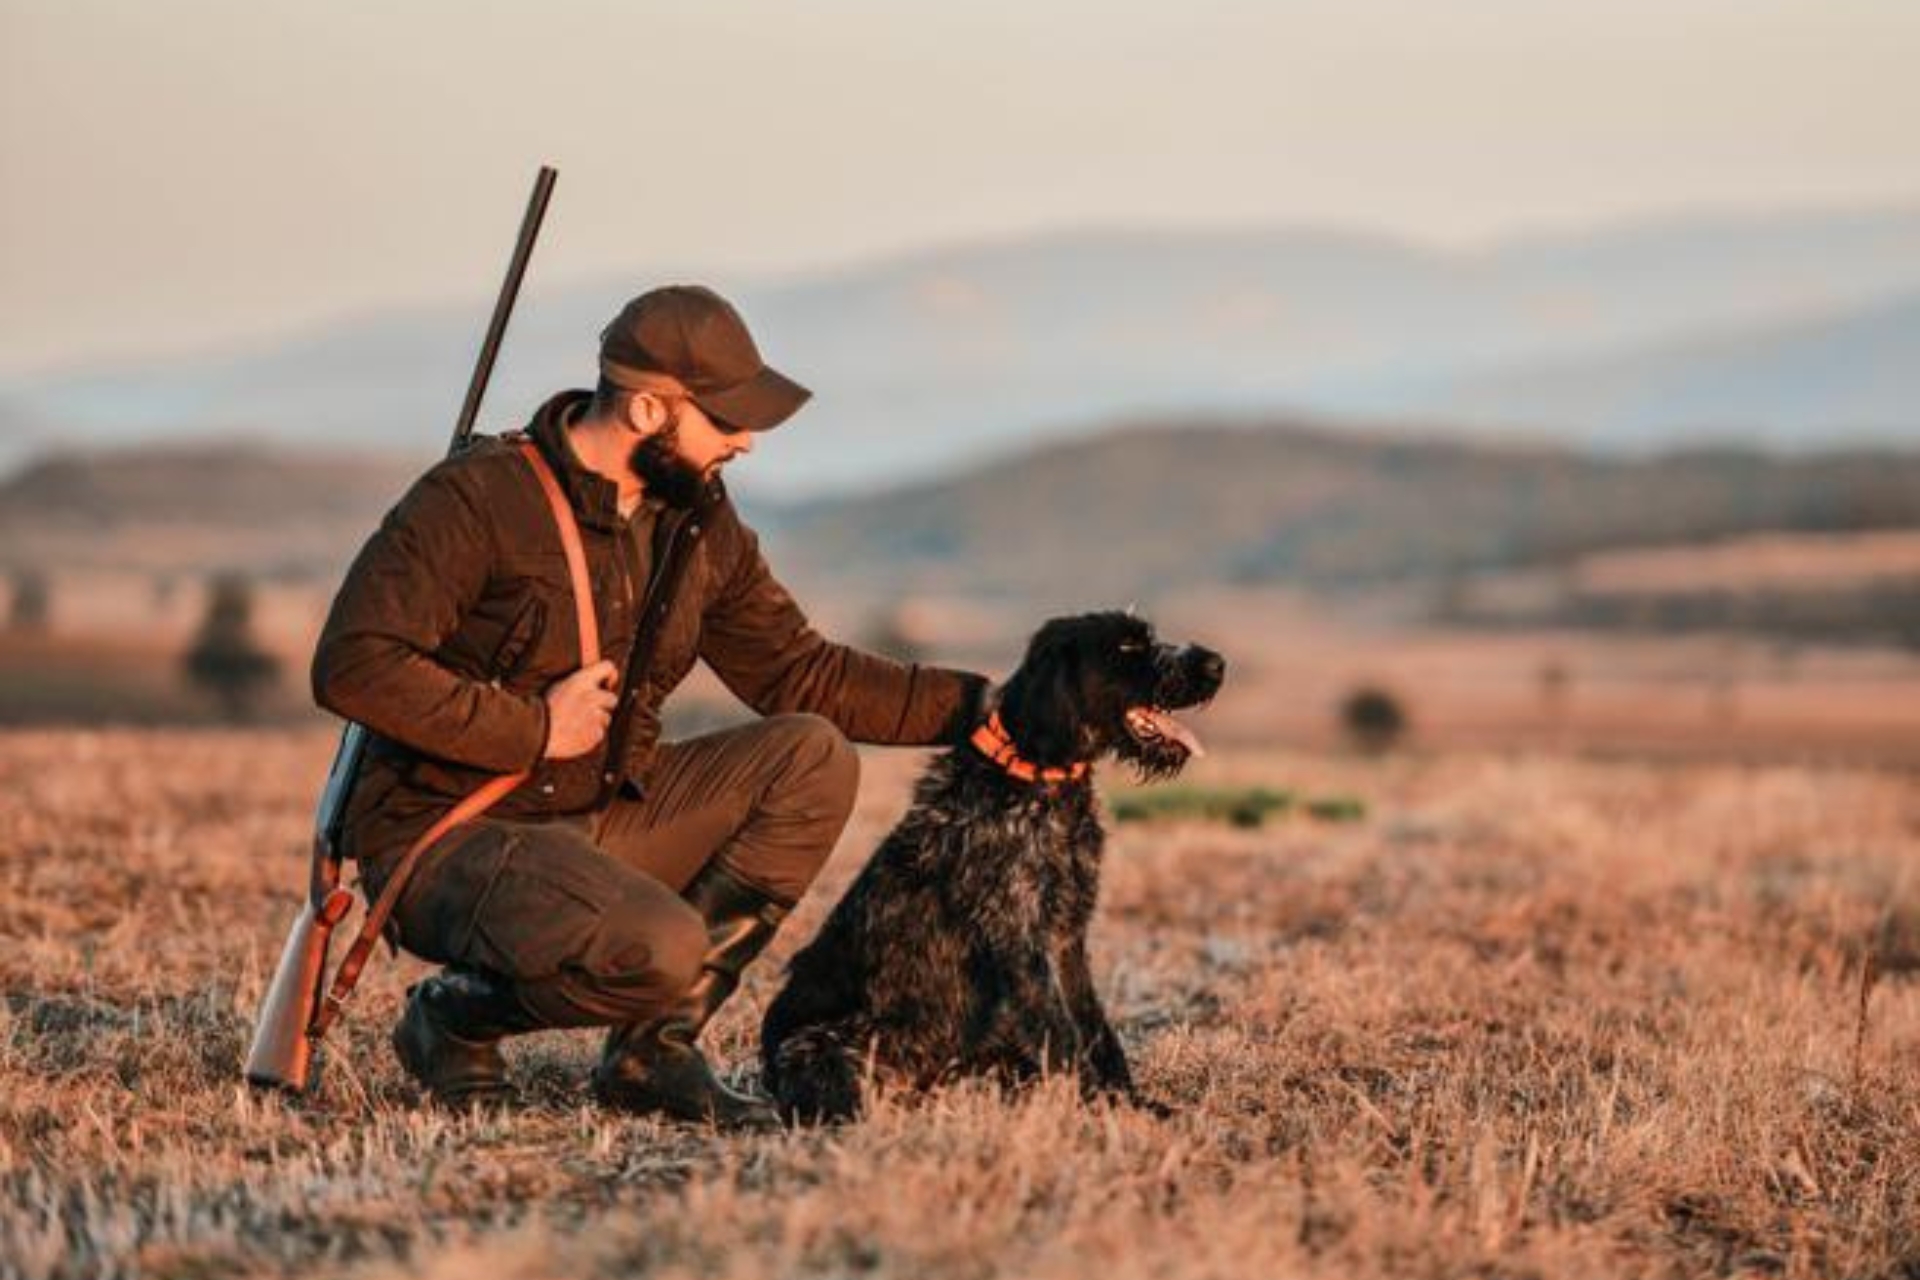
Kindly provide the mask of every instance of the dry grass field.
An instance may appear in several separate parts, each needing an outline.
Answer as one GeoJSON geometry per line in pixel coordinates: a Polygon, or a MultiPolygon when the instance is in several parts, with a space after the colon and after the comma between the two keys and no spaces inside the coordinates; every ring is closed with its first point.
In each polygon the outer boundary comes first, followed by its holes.
{"type": "MultiPolygon", "coordinates": [[[[1171,1119],[1082,1106],[1058,1081],[1016,1099],[962,1087],[917,1103],[892,1099],[854,1128],[747,1139],[604,1115],[581,1099],[593,1037],[551,1034],[518,1042],[511,1055],[534,1101],[508,1118],[452,1118],[418,1109],[383,1042],[411,961],[377,964],[337,1042],[318,1097],[296,1104],[252,1097],[237,1081],[249,1020],[293,905],[313,795],[333,740],[328,732],[21,731],[0,736],[0,974],[0,1276],[155,1275],[874,1277],[1543,1276],[1920,1276],[1920,783],[1910,771],[1789,765],[1603,762],[1462,752],[1371,760],[1238,750],[1207,760],[1187,781],[1361,797],[1365,818],[1336,824],[1289,815],[1252,830],[1190,822],[1117,826],[1095,941],[1095,967],[1148,1092],[1176,1109],[1171,1119]]],[[[873,753],[855,826],[778,949],[802,937],[905,801],[914,755],[873,753]]],[[[716,1026],[721,1055],[740,1064],[773,975],[765,965],[716,1026]]]]}

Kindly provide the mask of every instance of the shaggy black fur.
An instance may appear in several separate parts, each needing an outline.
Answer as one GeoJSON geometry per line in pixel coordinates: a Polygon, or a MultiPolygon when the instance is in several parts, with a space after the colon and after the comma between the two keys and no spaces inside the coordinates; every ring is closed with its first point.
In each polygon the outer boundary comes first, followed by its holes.
{"type": "MultiPolygon", "coordinates": [[[[787,1117],[834,1121],[858,1114],[863,1074],[915,1089],[961,1074],[985,1074],[1016,1083],[1044,1072],[1075,1071],[1085,1092],[1135,1097],[1126,1057],[1096,994],[1087,963],[1086,932],[1095,903],[1103,836],[1090,778],[1050,783],[1019,781],[968,744],[937,757],[917,785],[915,803],[873,856],[810,945],[793,957],[787,984],[770,1005],[761,1030],[765,1083],[787,1117]]],[[[1128,711],[1190,707],[1213,697],[1225,672],[1222,657],[1206,649],[1159,644],[1145,621],[1121,612],[1053,619],[1042,627],[1001,694],[999,712],[1022,757],[1037,766],[1063,767],[1111,753],[1145,777],[1169,777],[1185,764],[1189,749],[1128,711]]]]}

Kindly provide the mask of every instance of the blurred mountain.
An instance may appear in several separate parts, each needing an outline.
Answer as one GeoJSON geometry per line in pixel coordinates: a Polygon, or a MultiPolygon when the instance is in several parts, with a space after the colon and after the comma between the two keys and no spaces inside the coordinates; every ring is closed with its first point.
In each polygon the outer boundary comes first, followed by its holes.
{"type": "Polygon", "coordinates": [[[1034,595],[1065,601],[1125,600],[1207,583],[1283,585],[1330,593],[1410,582],[1442,583],[1468,573],[1567,563],[1599,550],[1702,542],[1761,531],[1835,532],[1920,527],[1920,452],[1851,451],[1788,458],[1742,449],[1698,450],[1637,459],[1590,456],[1559,448],[1367,435],[1278,424],[1268,426],[1149,425],[1084,441],[1060,443],[962,477],[808,507],[794,514],[780,536],[797,571],[816,581],[851,580],[896,591],[1034,595]]]}
{"type": "Polygon", "coordinates": [[[201,576],[227,571],[290,579],[333,579],[422,466],[389,454],[324,453],[271,448],[252,442],[207,442],[188,445],[150,445],[84,453],[62,452],[40,458],[0,485],[0,570],[81,568],[201,576]]]}
{"type": "MultiPolygon", "coordinates": [[[[780,572],[815,593],[844,590],[870,597],[926,594],[1113,602],[1214,583],[1280,585],[1327,594],[1404,583],[1444,584],[1462,575],[1558,565],[1607,549],[1697,543],[1751,533],[1920,529],[1920,451],[1776,456],[1745,449],[1696,450],[1649,458],[1599,457],[1561,448],[1394,436],[1284,422],[1225,426],[1180,420],[1055,443],[959,476],[868,495],[776,506],[760,498],[743,502],[780,572]]],[[[418,468],[410,460],[270,451],[250,446],[136,449],[46,458],[0,486],[0,569],[81,567],[178,575],[230,570],[331,584],[418,468]]]]}
{"type": "Polygon", "coordinates": [[[1659,446],[1678,428],[1693,436],[1802,447],[1817,443],[1821,435],[1803,424],[1824,422],[1840,437],[1920,438],[1920,295],[1812,322],[1799,322],[1458,381],[1433,399],[1449,420],[1509,427],[1551,422],[1564,433],[1617,446],[1659,446]]]}
{"type": "MultiPolygon", "coordinates": [[[[1445,420],[1454,411],[1600,447],[1668,445],[1735,432],[1786,447],[1920,439],[1908,371],[1920,365],[1910,301],[1920,295],[1920,210],[1694,219],[1522,240],[1475,251],[1442,252],[1373,237],[1301,230],[1184,233],[1072,232],[921,254],[788,282],[672,268],[563,287],[533,275],[489,397],[489,425],[517,423],[549,389],[590,380],[597,331],[630,293],[652,281],[703,276],[738,300],[770,357],[819,393],[797,426],[768,436],[749,484],[785,496],[879,486],[1016,451],[1121,415],[1307,412],[1445,420]],[[1804,379],[1769,357],[1770,343],[1810,352],[1804,379]],[[1896,374],[1847,377],[1855,366],[1896,374]]],[[[122,443],[209,432],[246,432],[261,440],[438,453],[464,387],[486,306],[480,302],[367,316],[207,358],[43,377],[0,388],[1,467],[55,445],[122,443]]]]}

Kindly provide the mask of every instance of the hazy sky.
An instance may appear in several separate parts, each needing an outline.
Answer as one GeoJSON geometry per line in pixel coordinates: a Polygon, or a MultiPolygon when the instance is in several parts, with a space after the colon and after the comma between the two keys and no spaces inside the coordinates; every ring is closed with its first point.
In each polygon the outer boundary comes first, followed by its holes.
{"type": "Polygon", "coordinates": [[[614,268],[685,273],[706,264],[798,273],[900,248],[1074,224],[1334,223],[1453,243],[1682,209],[1913,203],[1920,197],[1920,5],[1916,0],[1198,0],[1132,5],[1103,0],[711,0],[671,4],[628,0],[0,0],[0,375],[210,346],[395,303],[491,296],[536,164],[556,163],[562,179],[535,270],[545,284],[614,268]]]}

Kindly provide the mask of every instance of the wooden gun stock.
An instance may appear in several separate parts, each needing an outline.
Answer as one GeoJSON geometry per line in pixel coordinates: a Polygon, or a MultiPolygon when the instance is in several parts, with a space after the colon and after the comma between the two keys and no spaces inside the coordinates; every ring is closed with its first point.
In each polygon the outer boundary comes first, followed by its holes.
{"type": "Polygon", "coordinates": [[[317,906],[311,897],[304,901],[289,933],[273,977],[256,1020],[255,1032],[245,1067],[245,1077],[251,1085],[304,1092],[310,1080],[312,1060],[311,1026],[318,1003],[332,931],[353,906],[353,894],[336,886],[317,906]]]}

